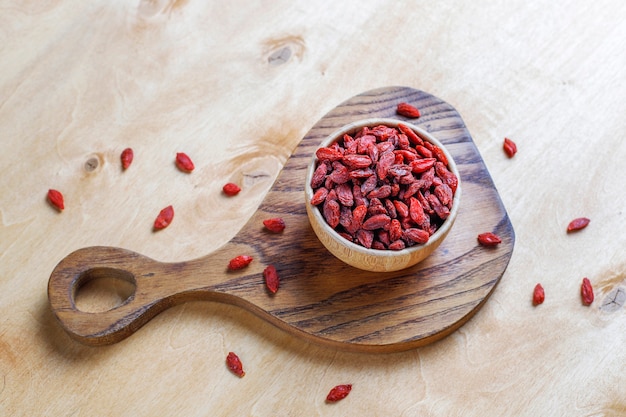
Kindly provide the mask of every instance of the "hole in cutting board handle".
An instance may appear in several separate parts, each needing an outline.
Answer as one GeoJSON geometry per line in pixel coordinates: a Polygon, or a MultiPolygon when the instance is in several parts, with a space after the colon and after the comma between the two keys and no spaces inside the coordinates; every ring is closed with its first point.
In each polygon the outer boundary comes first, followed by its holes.
{"type": "Polygon", "coordinates": [[[134,296],[136,289],[136,282],[134,276],[128,271],[112,268],[101,267],[99,268],[94,268],[84,271],[78,279],[72,294],[72,300],[78,310],[91,313],[98,313],[112,310],[130,301],[134,296]]]}

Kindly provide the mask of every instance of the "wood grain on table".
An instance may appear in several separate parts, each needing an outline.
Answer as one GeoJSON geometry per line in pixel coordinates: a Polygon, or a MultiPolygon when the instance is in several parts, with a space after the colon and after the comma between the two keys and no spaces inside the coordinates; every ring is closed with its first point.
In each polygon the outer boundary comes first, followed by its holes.
{"type": "MultiPolygon", "coordinates": [[[[626,99],[626,5],[615,0],[554,2],[382,2],[246,2],[210,3],[195,1],[80,2],[62,0],[42,2],[4,1],[0,5],[0,164],[0,415],[185,415],[326,416],[371,415],[619,416],[626,414],[626,313],[625,130],[626,99]],[[464,326],[436,343],[397,353],[353,353],[318,345],[277,328],[242,308],[210,301],[190,302],[167,309],[126,340],[110,346],[89,347],[72,340],[57,323],[48,304],[46,286],[53,267],[70,252],[88,246],[122,247],[168,263],[200,258],[229,242],[254,214],[297,145],[315,123],[338,104],[362,92],[386,86],[410,86],[440,98],[458,110],[485,163],[515,231],[515,247],[507,269],[487,302],[464,326]],[[155,233],[151,225],[159,210],[172,203],[177,212],[169,228],[155,233]],[[335,405],[324,402],[329,389],[344,382],[354,385],[349,396],[335,405]],[[246,376],[240,379],[229,372],[224,359],[231,350],[243,360],[246,376]],[[582,277],[588,277],[595,288],[595,303],[584,307],[579,294],[582,277]],[[64,192],[66,209],[59,213],[45,201],[50,187],[64,192]],[[190,175],[175,169],[175,153],[186,152],[197,166],[190,175]],[[566,234],[568,221],[583,216],[592,220],[583,231],[566,234]],[[238,198],[225,198],[220,187],[230,180],[243,186],[238,198]],[[136,157],[128,171],[120,169],[120,152],[132,146],[136,157]],[[543,305],[532,306],[532,289],[541,281],[547,296],[543,305]],[[517,142],[518,154],[509,159],[501,147],[505,136],[517,142]]],[[[123,281],[113,290],[96,282],[81,291],[81,304],[88,309],[108,309],[129,293],[123,281]]]]}

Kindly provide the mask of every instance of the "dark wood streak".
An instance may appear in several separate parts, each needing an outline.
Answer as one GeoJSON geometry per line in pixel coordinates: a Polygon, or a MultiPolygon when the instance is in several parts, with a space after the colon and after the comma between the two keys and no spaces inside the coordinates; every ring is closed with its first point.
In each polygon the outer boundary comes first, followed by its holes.
{"type": "Polygon", "coordinates": [[[51,274],[48,290],[51,307],[59,322],[72,337],[86,344],[99,345],[114,343],[127,337],[160,312],[174,305],[191,300],[211,300],[237,305],[300,337],[324,345],[353,351],[388,352],[403,350],[425,345],[448,335],[469,320],[486,301],[502,277],[512,253],[515,238],[512,226],[485,165],[462,119],[452,106],[425,92],[405,87],[390,87],[369,91],[351,98],[332,110],[310,129],[285,165],[268,194],[252,217],[232,240],[214,252],[198,259],[176,263],[161,263],[125,249],[96,247],[80,249],[62,260],[51,274]],[[309,224],[304,204],[304,184],[307,165],[316,148],[326,136],[346,124],[363,118],[384,117],[407,120],[395,114],[396,104],[404,100],[421,108],[422,117],[409,121],[428,130],[445,144],[455,159],[460,172],[463,194],[458,218],[447,239],[429,258],[412,268],[390,273],[373,273],[352,268],[331,256],[318,240],[309,224]],[[136,293],[122,305],[103,313],[85,313],[76,309],[72,296],[81,282],[108,274],[124,278],[136,284],[136,293]],[[262,272],[267,264],[275,264],[281,278],[281,286],[278,294],[270,295],[264,288],[262,272]],[[496,249],[477,246],[476,235],[485,231],[496,231],[504,240],[496,249]],[[226,271],[229,259],[244,252],[256,258],[244,271],[226,271]],[[281,234],[268,233],[262,226],[262,219],[283,216],[288,226],[281,234]]]}

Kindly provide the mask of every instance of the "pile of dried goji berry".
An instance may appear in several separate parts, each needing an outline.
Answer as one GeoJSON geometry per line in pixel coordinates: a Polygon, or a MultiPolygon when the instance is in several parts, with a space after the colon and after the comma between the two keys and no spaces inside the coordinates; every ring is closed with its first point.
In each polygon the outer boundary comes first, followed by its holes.
{"type": "Polygon", "coordinates": [[[458,178],[449,168],[448,158],[440,147],[420,137],[408,125],[400,123],[397,127],[382,125],[361,128],[352,135],[346,134],[328,146],[320,148],[316,151],[317,162],[310,183],[314,193],[309,203],[319,207],[328,225],[344,238],[365,248],[399,250],[418,244],[425,244],[449,216],[458,184],[458,178]]]}

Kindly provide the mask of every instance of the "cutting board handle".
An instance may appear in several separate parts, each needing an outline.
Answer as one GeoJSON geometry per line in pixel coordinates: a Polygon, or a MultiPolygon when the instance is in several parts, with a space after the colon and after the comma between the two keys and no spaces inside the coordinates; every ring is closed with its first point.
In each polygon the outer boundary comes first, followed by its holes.
{"type": "MultiPolygon", "coordinates": [[[[80,249],[68,255],[53,270],[48,285],[48,295],[52,311],[62,326],[72,338],[89,345],[100,345],[114,343],[127,337],[160,312],[189,298],[180,293],[180,285],[176,291],[176,282],[183,280],[189,268],[186,262],[176,263],[162,263],[132,251],[113,247],[95,246],[80,249]],[[134,291],[122,304],[103,312],[85,312],[76,307],[76,296],[83,285],[90,281],[103,278],[121,279],[134,285],[134,291]]],[[[210,289],[204,288],[203,299],[209,298],[210,289]]]]}

